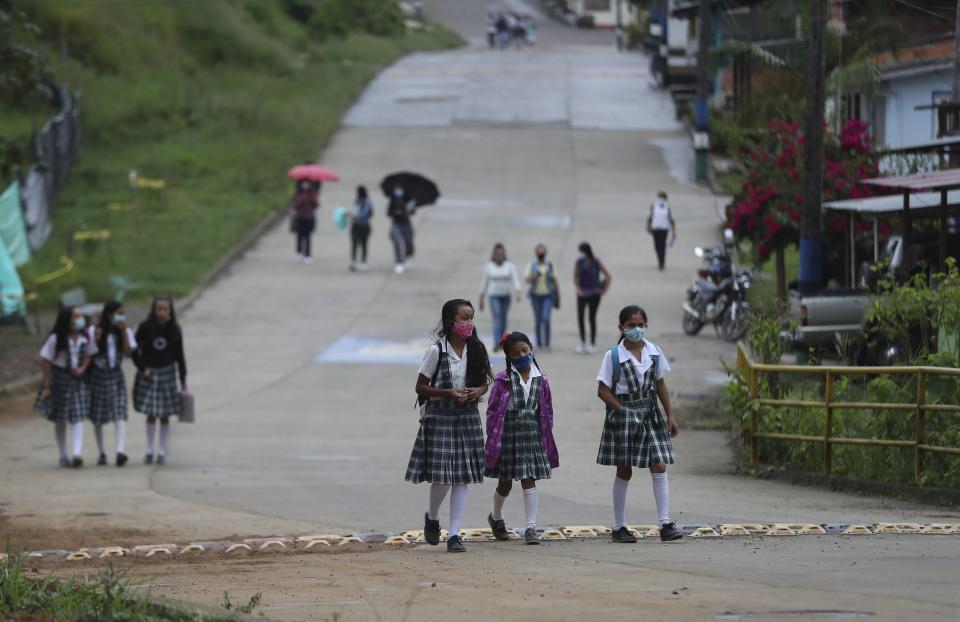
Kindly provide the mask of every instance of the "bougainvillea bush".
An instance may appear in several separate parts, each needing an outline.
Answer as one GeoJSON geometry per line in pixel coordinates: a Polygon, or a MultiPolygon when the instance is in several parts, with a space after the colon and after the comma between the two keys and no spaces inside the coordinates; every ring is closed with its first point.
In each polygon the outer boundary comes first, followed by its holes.
{"type": "MultiPolygon", "coordinates": [[[[768,123],[766,132],[740,154],[741,163],[748,173],[740,191],[727,207],[728,226],[733,229],[739,241],[749,241],[752,255],[756,265],[764,264],[775,252],[799,241],[803,205],[802,182],[804,137],[798,123],[783,119],[773,119],[768,123]]],[[[868,126],[858,119],[845,124],[838,136],[828,129],[824,130],[824,168],[823,201],[869,197],[878,193],[873,187],[857,184],[858,180],[878,176],[879,155],[871,143],[868,126]]],[[[847,218],[843,215],[826,211],[824,215],[824,266],[842,266],[847,237],[847,218]]],[[[854,224],[857,242],[866,244],[872,240],[872,221],[856,217],[854,224]]],[[[881,222],[881,234],[885,237],[888,232],[887,224],[881,222]]]]}

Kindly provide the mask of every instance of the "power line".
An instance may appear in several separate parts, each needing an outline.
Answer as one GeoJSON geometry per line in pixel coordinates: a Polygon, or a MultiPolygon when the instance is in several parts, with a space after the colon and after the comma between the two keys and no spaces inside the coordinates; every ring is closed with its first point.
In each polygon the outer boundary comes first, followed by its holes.
{"type": "Polygon", "coordinates": [[[920,12],[952,23],[954,22],[954,18],[953,18],[916,4],[907,0],[894,0],[896,2],[920,12]]]}

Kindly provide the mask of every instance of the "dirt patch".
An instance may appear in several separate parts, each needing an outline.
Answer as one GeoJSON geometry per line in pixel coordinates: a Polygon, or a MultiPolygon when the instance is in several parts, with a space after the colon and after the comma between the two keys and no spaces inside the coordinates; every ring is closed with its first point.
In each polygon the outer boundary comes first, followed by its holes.
{"type": "MultiPolygon", "coordinates": [[[[42,345],[43,337],[28,331],[25,327],[17,325],[1,325],[0,330],[0,374],[0,387],[39,372],[39,367],[37,363],[37,355],[42,345]]],[[[31,316],[31,328],[34,320],[31,316]]]]}
{"type": "Polygon", "coordinates": [[[0,510],[0,531],[4,540],[1,546],[8,547],[10,551],[33,550],[41,550],[53,548],[66,549],[74,549],[104,546],[131,546],[156,541],[156,535],[146,530],[121,529],[106,527],[85,527],[81,529],[51,528],[36,517],[23,515],[14,517],[8,516],[0,510]]]}
{"type": "Polygon", "coordinates": [[[38,418],[41,416],[32,408],[36,399],[36,387],[31,387],[20,390],[17,394],[3,397],[0,397],[0,425],[17,424],[33,418],[38,418]]]}

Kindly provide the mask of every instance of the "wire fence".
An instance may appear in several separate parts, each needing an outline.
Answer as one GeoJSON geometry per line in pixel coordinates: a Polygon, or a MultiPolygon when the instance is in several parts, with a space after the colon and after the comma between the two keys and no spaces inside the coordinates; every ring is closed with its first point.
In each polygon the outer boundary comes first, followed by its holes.
{"type": "Polygon", "coordinates": [[[65,184],[72,166],[82,147],[82,129],[78,96],[59,86],[52,86],[59,111],[55,116],[48,118],[33,139],[32,149],[35,162],[28,171],[22,185],[21,195],[30,245],[33,250],[38,249],[45,243],[51,232],[55,199],[65,184]]]}

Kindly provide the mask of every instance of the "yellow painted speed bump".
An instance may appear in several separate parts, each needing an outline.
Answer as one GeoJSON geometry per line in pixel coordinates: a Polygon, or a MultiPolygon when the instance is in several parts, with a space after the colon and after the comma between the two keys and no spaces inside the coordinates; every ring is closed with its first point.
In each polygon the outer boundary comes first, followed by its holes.
{"type": "Polygon", "coordinates": [[[784,524],[774,524],[766,531],[766,535],[771,536],[792,536],[797,535],[795,531],[788,526],[784,524]]]}
{"type": "Polygon", "coordinates": [[[593,527],[585,526],[568,526],[561,528],[561,531],[565,536],[573,538],[594,538],[598,536],[598,534],[593,527]]]}
{"type": "Polygon", "coordinates": [[[164,547],[155,547],[146,552],[145,558],[152,557],[156,555],[165,555],[170,556],[173,554],[170,548],[164,547]]]}
{"type": "Polygon", "coordinates": [[[641,525],[628,525],[627,529],[643,537],[648,537],[659,536],[659,527],[656,525],[645,524],[641,525]]]}
{"type": "Polygon", "coordinates": [[[757,533],[764,534],[770,529],[767,525],[756,523],[753,524],[749,523],[745,523],[741,525],[747,530],[752,533],[757,533]]]}
{"type": "Polygon", "coordinates": [[[68,554],[66,558],[67,561],[82,561],[91,559],[91,556],[85,551],[75,551],[68,554]]]}
{"type": "Polygon", "coordinates": [[[310,550],[317,547],[329,547],[333,546],[328,541],[324,540],[312,540],[305,543],[304,550],[310,550]]]}
{"type": "Polygon", "coordinates": [[[746,536],[752,534],[743,524],[720,524],[718,526],[720,530],[720,534],[724,536],[746,536]]]}
{"type": "Polygon", "coordinates": [[[864,525],[850,525],[841,533],[844,535],[872,535],[873,533],[864,525]]]}
{"type": "Polygon", "coordinates": [[[920,534],[931,535],[948,535],[951,531],[950,526],[943,524],[927,524],[922,527],[919,532],[920,534]]]}
{"type": "Polygon", "coordinates": [[[698,538],[705,537],[719,537],[720,535],[716,530],[711,527],[701,527],[694,530],[689,536],[698,538]]]}
{"type": "Polygon", "coordinates": [[[875,532],[880,533],[904,533],[904,531],[900,529],[898,525],[893,523],[878,523],[874,525],[875,532]]]}
{"type": "Polygon", "coordinates": [[[336,534],[311,534],[298,537],[297,540],[299,542],[308,542],[316,540],[334,541],[338,541],[344,537],[336,534]]]}
{"type": "Polygon", "coordinates": [[[544,540],[563,540],[567,539],[565,535],[558,529],[547,529],[542,532],[541,537],[544,540]]]}
{"type": "Polygon", "coordinates": [[[107,547],[102,550],[99,556],[100,559],[111,557],[120,557],[125,556],[129,554],[128,550],[122,547],[107,547]]]}
{"type": "Polygon", "coordinates": [[[387,538],[384,542],[384,544],[411,544],[410,540],[401,535],[395,535],[387,538]]]}
{"type": "Polygon", "coordinates": [[[244,543],[233,543],[224,551],[228,554],[236,552],[249,552],[252,550],[250,546],[244,543]]]}
{"type": "Polygon", "coordinates": [[[914,523],[896,523],[896,527],[903,533],[917,533],[921,529],[921,525],[914,523]]]}
{"type": "Polygon", "coordinates": [[[828,532],[821,526],[816,524],[805,524],[800,526],[797,530],[799,534],[804,535],[824,535],[828,532]]]}
{"type": "Polygon", "coordinates": [[[195,543],[190,543],[182,548],[179,552],[180,554],[201,553],[206,552],[206,549],[203,545],[195,543]]]}
{"type": "Polygon", "coordinates": [[[424,536],[424,530],[407,530],[409,531],[404,531],[398,534],[410,540],[415,540],[424,536]]]}
{"type": "Polygon", "coordinates": [[[260,551],[264,551],[272,547],[275,548],[282,549],[280,550],[286,549],[286,545],[283,540],[279,539],[269,539],[264,541],[259,545],[258,550],[260,551]]]}
{"type": "Polygon", "coordinates": [[[359,538],[355,536],[345,536],[338,542],[338,546],[344,545],[352,543],[362,543],[363,541],[359,538]]]}

